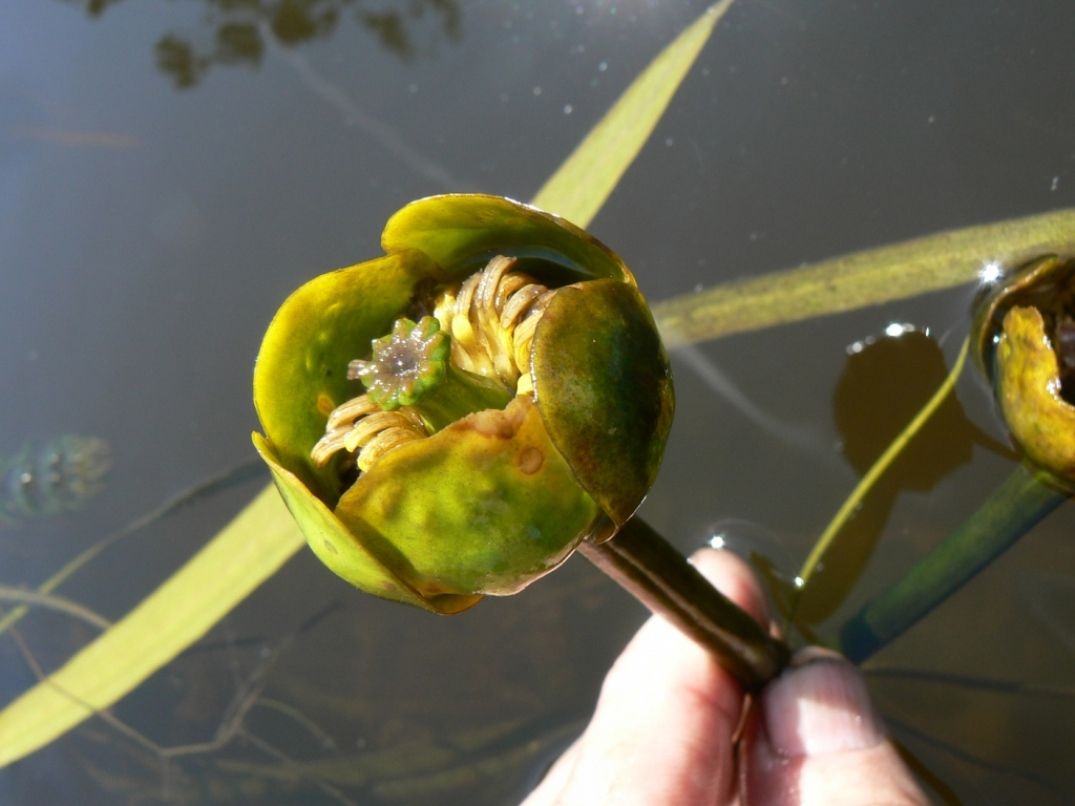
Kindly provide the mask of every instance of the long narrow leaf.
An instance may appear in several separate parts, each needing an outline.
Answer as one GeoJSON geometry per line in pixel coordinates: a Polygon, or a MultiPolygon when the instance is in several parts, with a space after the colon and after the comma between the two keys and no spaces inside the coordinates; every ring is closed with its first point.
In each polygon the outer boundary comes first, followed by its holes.
{"type": "Polygon", "coordinates": [[[769,274],[670,299],[652,307],[666,345],[671,347],[880,304],[975,281],[987,263],[1016,264],[1045,253],[1075,253],[1075,209],[1070,209],[951,231],[835,258],[803,268],[769,274]]]}
{"type": "Polygon", "coordinates": [[[109,707],[199,638],[306,544],[274,486],[269,485],[206,546],[136,608],[73,657],[61,669],[8,705],[0,714],[0,768],[40,748],[101,709],[109,707]]]}
{"type": "Polygon", "coordinates": [[[590,224],[652,133],[679,86],[710,36],[715,25],[730,6],[733,0],[725,0],[712,6],[658,55],[636,79],[563,164],[547,181],[532,200],[534,205],[559,215],[584,228],[590,224]]]}

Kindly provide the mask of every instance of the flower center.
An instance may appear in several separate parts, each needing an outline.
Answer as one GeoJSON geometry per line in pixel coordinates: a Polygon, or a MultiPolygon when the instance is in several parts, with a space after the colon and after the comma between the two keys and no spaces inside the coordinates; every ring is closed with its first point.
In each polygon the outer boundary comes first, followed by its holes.
{"type": "Polygon", "coordinates": [[[372,342],[372,360],[353,360],[349,366],[347,377],[352,380],[360,379],[366,388],[370,399],[382,409],[389,411],[414,404],[444,380],[450,351],[450,338],[440,330],[440,324],[436,319],[426,316],[417,323],[405,318],[396,321],[391,334],[372,342]]]}

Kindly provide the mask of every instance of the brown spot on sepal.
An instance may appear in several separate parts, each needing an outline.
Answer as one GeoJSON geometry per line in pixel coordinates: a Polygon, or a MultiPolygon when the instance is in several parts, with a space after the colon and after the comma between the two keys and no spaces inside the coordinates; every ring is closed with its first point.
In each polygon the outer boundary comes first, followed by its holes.
{"type": "Polygon", "coordinates": [[[485,437],[509,440],[514,438],[522,425],[527,413],[527,407],[516,405],[514,400],[504,410],[489,409],[473,413],[457,421],[451,428],[458,431],[473,431],[485,437]]]}
{"type": "Polygon", "coordinates": [[[528,446],[518,453],[517,464],[521,472],[525,475],[531,475],[537,472],[541,468],[544,463],[544,456],[538,448],[532,446],[528,446]]]}

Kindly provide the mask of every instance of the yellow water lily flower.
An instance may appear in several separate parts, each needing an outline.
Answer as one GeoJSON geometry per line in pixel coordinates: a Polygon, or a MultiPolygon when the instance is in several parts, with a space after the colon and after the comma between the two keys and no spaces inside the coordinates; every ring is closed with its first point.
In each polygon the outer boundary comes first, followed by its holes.
{"type": "Polygon", "coordinates": [[[979,366],[992,381],[1000,409],[1012,435],[1035,467],[1047,471],[1052,481],[1068,490],[1075,482],[1075,308],[1075,261],[1051,255],[1036,259],[1005,278],[983,298],[976,310],[974,328],[979,366]]]}
{"type": "Polygon", "coordinates": [[[469,194],[432,197],[414,202],[391,217],[381,239],[386,256],[316,277],[289,296],[267,329],[255,367],[254,399],[265,434],[253,438],[314,552],[337,574],[368,593],[446,613],[462,611],[487,594],[511,594],[561,564],[583,538],[606,539],[632,516],[656,477],[675,406],[670,366],[651,314],[629,270],[616,255],[582,230],[553,215],[502,197],[469,194]]]}

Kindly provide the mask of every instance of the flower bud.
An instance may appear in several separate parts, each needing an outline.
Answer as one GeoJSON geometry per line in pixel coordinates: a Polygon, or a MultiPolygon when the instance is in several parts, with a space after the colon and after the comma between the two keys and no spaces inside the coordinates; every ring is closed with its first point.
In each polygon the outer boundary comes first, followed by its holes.
{"type": "Polygon", "coordinates": [[[1033,464],[1048,473],[1052,482],[1068,490],[1075,480],[1075,374],[1075,261],[1046,255],[1027,264],[999,282],[985,294],[976,307],[972,333],[976,341],[976,362],[992,383],[1001,412],[1013,436],[1033,464]]]}
{"type": "Polygon", "coordinates": [[[486,594],[511,594],[558,566],[586,536],[611,534],[632,516],[656,478],[675,402],[669,362],[648,308],[623,261],[586,233],[557,217],[498,196],[446,195],[413,202],[390,218],[381,239],[386,256],[314,278],[289,297],[269,325],[255,367],[254,400],[265,434],[253,438],[314,552],[337,574],[369,593],[447,613],[466,609],[486,594]]]}

